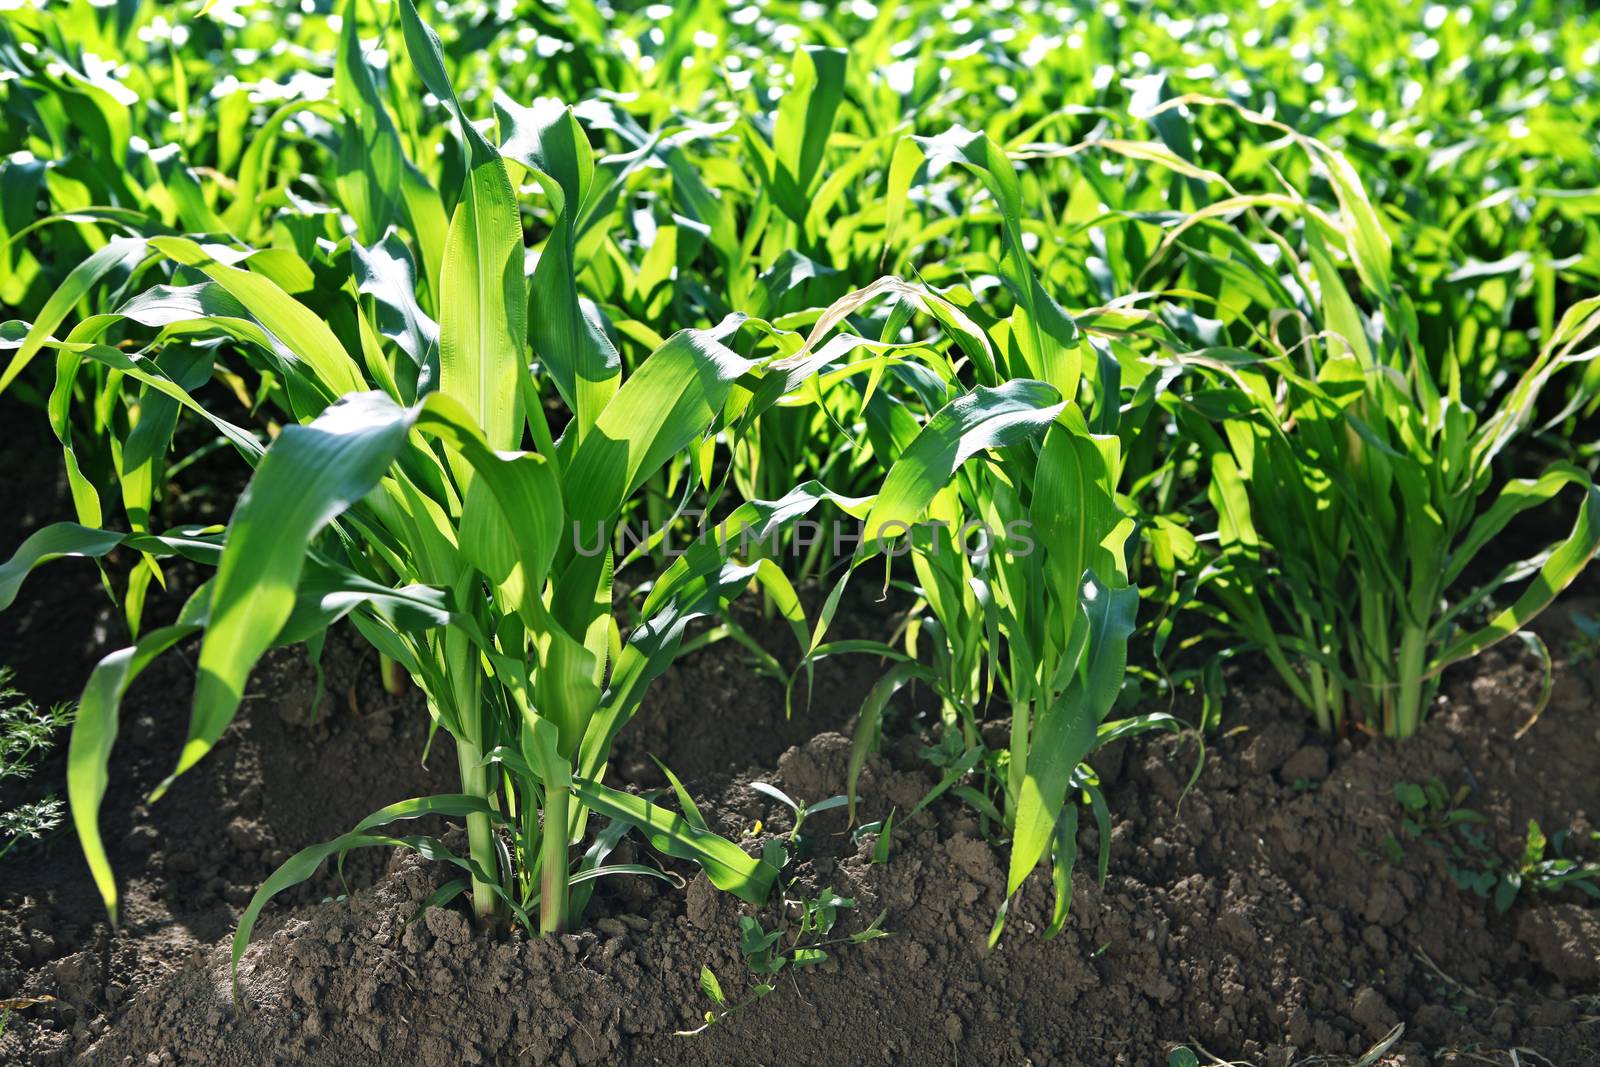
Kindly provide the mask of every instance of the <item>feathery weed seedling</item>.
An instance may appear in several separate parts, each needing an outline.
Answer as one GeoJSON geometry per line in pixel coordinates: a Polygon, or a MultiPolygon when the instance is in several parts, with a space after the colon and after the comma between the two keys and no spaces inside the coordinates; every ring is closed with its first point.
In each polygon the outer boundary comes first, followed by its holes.
{"type": "MultiPolygon", "coordinates": [[[[54,746],[56,733],[70,724],[72,716],[68,705],[60,704],[41,709],[13,686],[14,673],[9,667],[0,667],[0,784],[25,780],[33,775],[41,758],[54,746]]],[[[42,840],[60,826],[64,812],[63,802],[52,794],[35,801],[25,802],[0,811],[0,858],[25,842],[42,840]]]]}

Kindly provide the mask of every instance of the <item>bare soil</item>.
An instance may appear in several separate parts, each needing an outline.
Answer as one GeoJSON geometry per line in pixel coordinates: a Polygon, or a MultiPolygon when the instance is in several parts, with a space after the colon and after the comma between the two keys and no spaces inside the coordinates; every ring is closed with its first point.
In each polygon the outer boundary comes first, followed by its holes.
{"type": "MultiPolygon", "coordinates": [[[[698,977],[707,964],[736,1003],[757,984],[738,951],[740,914],[793,931],[794,907],[748,908],[679,865],[686,889],[639,877],[601,882],[582,932],[543,941],[478,932],[458,905],[417,912],[427,893],[454,875],[408,854],[352,853],[342,883],[331,871],[269,905],[241,970],[240,1003],[230,1002],[227,946],[240,908],[274,864],[393,800],[453,789],[449,738],[429,740],[420,699],[384,692],[370,650],[344,635],[328,642],[326,693],[315,713],[316,676],[302,650],[275,652],[257,673],[241,715],[216,751],[157,805],[142,799],[172,766],[186,724],[191,668],[178,656],[141,679],[127,703],[103,825],[122,881],[124,923],[110,929],[70,833],[0,860],[0,1001],[54,998],[10,1009],[0,1041],[0,1063],[413,1065],[494,1064],[1162,1064],[1175,1044],[1255,1065],[1349,1064],[1404,1025],[1381,1064],[1587,1064],[1600,1062],[1600,909],[1580,894],[1524,894],[1506,914],[1452,882],[1435,850],[1413,845],[1395,862],[1383,843],[1400,826],[1395,781],[1464,783],[1497,851],[1517,856],[1528,819],[1587,841],[1600,814],[1600,664],[1567,660],[1564,622],[1545,627],[1558,661],[1550,706],[1517,740],[1538,700],[1542,671],[1520,648],[1505,647],[1450,675],[1423,733],[1407,743],[1318,740],[1266,674],[1247,667],[1233,672],[1222,734],[1209,739],[1198,785],[1183,791],[1200,751],[1192,738],[1135,739],[1096,756],[1114,818],[1109,879],[1096,885],[1094,820],[1085,818],[1071,919],[1059,939],[1044,941],[1050,886],[1040,874],[1026,885],[997,948],[984,945],[1004,888],[1004,857],[962,802],[947,796],[914,818],[903,818],[937,778],[917,752],[930,738],[911,701],[862,776],[862,822],[899,810],[887,863],[873,864],[873,836],[854,841],[841,809],[813,817],[804,827],[808,849],[785,871],[791,901],[830,888],[851,899],[834,937],[860,930],[882,912],[886,939],[829,945],[826,963],[781,971],[770,994],[691,1037],[709,1007],[698,977]]],[[[855,712],[878,670],[865,656],[823,663],[815,696],[786,719],[782,686],[749,673],[739,647],[725,641],[687,658],[658,683],[615,758],[613,780],[645,789],[662,784],[650,753],[681,775],[714,827],[752,848],[792,827],[788,809],[749,787],[764,780],[807,802],[842,793],[855,712]]],[[[65,562],[24,589],[24,601],[62,606],[0,616],[5,653],[40,699],[74,692],[98,650],[118,643],[114,617],[84,641],[67,611],[95,597],[93,567],[65,562]]],[[[0,789],[0,805],[61,787],[59,754],[26,786],[0,789]]],[[[850,624],[856,633],[888,633],[882,610],[863,603],[850,624]]]]}

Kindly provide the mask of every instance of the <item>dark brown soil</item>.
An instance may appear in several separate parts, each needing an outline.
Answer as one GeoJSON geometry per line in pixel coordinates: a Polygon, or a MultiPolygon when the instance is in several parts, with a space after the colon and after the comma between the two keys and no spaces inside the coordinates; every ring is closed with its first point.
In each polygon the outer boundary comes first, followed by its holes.
{"type": "MultiPolygon", "coordinates": [[[[854,846],[837,811],[807,823],[816,852],[796,868],[791,897],[830,887],[857,901],[840,928],[855,931],[885,908],[890,939],[833,946],[827,964],[781,975],[773,994],[692,1038],[673,1033],[701,1025],[700,965],[708,964],[736,1000],[754,985],[737,952],[737,904],[696,878],[683,893],[643,879],[610,882],[597,896],[588,931],[545,943],[480,937],[459,910],[438,908],[405,925],[442,874],[408,855],[351,864],[353,896],[312,904],[341,890],[332,876],[272,907],[243,969],[244,1011],[229,1007],[226,943],[237,907],[283,851],[334,834],[379,803],[450,784],[415,769],[421,710],[388,702],[348,646],[331,652],[333,693],[317,726],[286,722],[282,710],[310,703],[309,672],[295,653],[279,654],[238,726],[180,794],[110,825],[131,919],[115,937],[106,929],[70,841],[6,867],[3,995],[61,998],[15,1014],[0,1051],[27,1062],[153,1063],[796,1063],[917,1062],[1154,1063],[1179,1041],[1267,1065],[1328,1053],[1347,1063],[1403,1021],[1407,1031],[1387,1063],[1513,1062],[1497,1049],[1529,1048],[1555,1064],[1589,1064],[1600,1045],[1595,911],[1566,899],[1524,899],[1505,916],[1452,883],[1425,849],[1393,865],[1381,844],[1398,823],[1393,781],[1477,781],[1471,801],[1511,847],[1526,818],[1588,830],[1597,748],[1590,666],[1563,671],[1551,707],[1519,743],[1511,740],[1537,688],[1537,672],[1505,656],[1454,682],[1423,736],[1402,746],[1307,743],[1272,692],[1240,699],[1196,789],[1178,803],[1194,748],[1179,739],[1131,745],[1102,766],[1116,818],[1111,877],[1102,890],[1082,863],[1069,930],[1055,942],[1040,941],[1047,887],[1030,882],[998,950],[982,948],[1003,884],[1002,859],[961,806],[942,803],[898,827],[888,864],[870,864],[872,838],[854,846]],[[351,677],[359,695],[354,712],[339,691],[351,677]]],[[[787,810],[747,788],[753,777],[774,781],[798,799],[817,800],[841,790],[849,742],[825,731],[732,779],[711,770],[690,783],[723,833],[788,830],[787,810]]],[[[781,706],[762,682],[739,689],[732,647],[722,644],[681,665],[668,693],[706,693],[718,702],[657,700],[639,734],[716,738],[683,720],[746,707],[781,728],[781,706]]],[[[154,679],[124,746],[139,757],[128,778],[159,777],[181,726],[180,678],[154,679]]],[[[912,807],[932,780],[906,740],[870,762],[863,781],[865,819],[912,807]]],[[[834,718],[842,725],[854,704],[832,688],[834,718]]]]}
{"type": "MultiPolygon", "coordinates": [[[[1072,916],[1061,938],[1042,940],[1050,888],[1039,875],[1027,884],[996,950],[984,946],[1004,885],[1004,852],[984,840],[976,816],[952,798],[896,825],[888,863],[872,864],[873,836],[853,842],[841,810],[813,817],[805,827],[809,850],[788,868],[790,900],[830,888],[854,900],[833,937],[860,930],[881,913],[890,938],[832,945],[821,966],[780,971],[772,993],[689,1038],[711,1005],[698,985],[705,964],[737,1002],[757,984],[738,951],[740,914],[793,931],[794,907],[753,911],[694,876],[683,891],[640,877],[602,882],[582,932],[541,942],[479,934],[457,907],[435,908],[409,924],[425,895],[450,875],[408,854],[352,855],[343,885],[329,872],[269,906],[243,966],[240,1006],[229,1003],[228,939],[247,895],[289,851],[336,834],[382,803],[450,788],[454,758],[441,734],[423,768],[427,718],[416,696],[387,696],[364,644],[339,636],[327,648],[328,693],[313,717],[314,674],[302,651],[276,652],[257,674],[240,717],[217,750],[156,806],[142,797],[170,768],[186,723],[190,668],[176,656],[141,680],[128,700],[104,825],[123,888],[124,926],[109,929],[70,835],[0,860],[0,1001],[55,997],[9,1011],[0,1041],[0,1063],[422,1065],[469,1063],[640,1064],[1162,1064],[1175,1044],[1263,1067],[1300,1063],[1350,1064],[1403,1023],[1383,1064],[1588,1064],[1600,1062],[1600,910],[1580,894],[1524,894],[1506,914],[1451,881],[1435,851],[1415,844],[1396,863],[1383,843],[1399,826],[1395,781],[1467,783],[1496,850],[1514,857],[1529,818],[1586,842],[1600,810],[1599,664],[1561,661],[1549,709],[1516,741],[1536,701],[1541,673],[1517,651],[1497,651],[1452,676],[1422,735],[1407,743],[1316,741],[1276,688],[1240,670],[1197,787],[1182,793],[1198,752],[1191,738],[1134,740],[1096,758],[1115,818],[1109,881],[1094,885],[1095,829],[1086,817],[1072,916]]],[[[661,784],[649,753],[678,771],[717,828],[751,847],[792,827],[787,809],[749,787],[763,779],[808,802],[842,792],[853,714],[879,669],[865,656],[824,663],[814,699],[785,720],[782,686],[749,674],[737,645],[725,641],[687,659],[660,681],[616,754],[615,778],[641,787],[661,784]]],[[[63,641],[46,613],[6,617],[7,655],[32,664],[24,680],[41,696],[75,690],[87,669],[89,646],[118,640],[109,623],[91,643],[63,641]]],[[[862,776],[863,820],[911,809],[936,777],[917,756],[919,725],[905,712],[862,776]]],[[[93,568],[63,564],[62,603],[93,598],[93,568]]],[[[888,632],[881,609],[862,603],[849,626],[862,633],[888,632]]],[[[59,755],[42,768],[29,796],[62,780],[59,755]]],[[[1550,645],[1564,660],[1564,633],[1551,622],[1550,645]]]]}

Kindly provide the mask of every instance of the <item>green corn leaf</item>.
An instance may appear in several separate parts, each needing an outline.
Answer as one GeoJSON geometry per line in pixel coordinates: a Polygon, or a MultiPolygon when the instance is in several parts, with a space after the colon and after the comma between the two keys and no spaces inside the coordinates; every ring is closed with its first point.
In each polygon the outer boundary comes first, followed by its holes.
{"type": "Polygon", "coordinates": [[[594,179],[594,164],[588,138],[570,109],[550,100],[526,109],[499,95],[494,107],[505,136],[500,152],[527,169],[548,196],[557,213],[557,223],[546,242],[529,283],[528,329],[535,355],[550,372],[553,380],[575,415],[576,438],[584,438],[616,391],[620,377],[620,357],[608,337],[583,307],[577,287],[576,243],[578,220],[594,179]]]}
{"type": "Polygon", "coordinates": [[[535,626],[536,605],[563,533],[560,485],[552,463],[537,454],[494,451],[463,405],[445,393],[430,394],[417,412],[416,426],[422,432],[442,440],[458,453],[483,482],[482,490],[475,484],[469,491],[460,533],[462,551],[473,564],[497,582],[508,579],[507,563],[514,559],[522,568],[518,578],[521,595],[517,605],[530,626],[535,626]]]}
{"type": "Polygon", "coordinates": [[[1536,479],[1514,479],[1504,486],[1491,505],[1478,516],[1466,533],[1450,551],[1446,568],[1440,582],[1440,588],[1447,588],[1456,581],[1484,547],[1493,541],[1518,514],[1546,503],[1568,486],[1576,486],[1588,493],[1591,485],[1589,476],[1577,466],[1564,462],[1556,462],[1536,479]]]}
{"type": "Polygon", "coordinates": [[[311,425],[287,427],[267,451],[230,520],[227,544],[219,566],[206,634],[201,648],[189,736],[172,776],[154,794],[159,797],[173,778],[190,768],[211,749],[237,710],[249,672],[294,610],[295,589],[311,539],[345,509],[372,490],[398,454],[417,415],[379,393],[358,393],[329,406],[311,425]]]}
{"type": "Polygon", "coordinates": [[[72,270],[39,311],[22,342],[0,375],[0,394],[4,391],[27,366],[74,307],[98,283],[116,269],[131,269],[144,258],[148,245],[142,238],[116,238],[92,254],[72,270]]]}
{"type": "Polygon", "coordinates": [[[415,386],[410,392],[412,401],[439,385],[439,326],[421,309],[416,296],[415,270],[409,253],[396,234],[390,233],[369,249],[353,241],[350,251],[359,293],[372,297],[377,310],[375,325],[380,333],[394,342],[412,363],[415,386]]]}
{"type": "Polygon", "coordinates": [[[156,558],[177,555],[214,566],[220,556],[220,546],[211,535],[217,528],[201,527],[182,527],[157,535],[142,532],[124,533],[63,522],[43,527],[27,538],[4,564],[0,564],[0,610],[5,610],[13,603],[23,581],[35,567],[59,558],[101,558],[121,545],[156,558]]]}
{"type": "Polygon", "coordinates": [[[217,283],[253,316],[294,358],[310,370],[305,383],[329,401],[349,393],[361,391],[367,387],[357,365],[324,320],[265,275],[221,262],[212,254],[216,250],[182,237],[160,237],[151,239],[150,246],[178,263],[197,269],[217,283]]]}
{"type": "Polygon", "coordinates": [[[587,779],[574,778],[573,791],[586,806],[608,818],[622,820],[637,829],[652,847],[663,854],[697,863],[717,887],[753,904],[764,903],[779,872],[765,861],[754,859],[722,837],[695,828],[687,818],[634,795],[616,790],[587,779]]]}
{"type": "Polygon", "coordinates": [[[675,773],[659,759],[652,755],[652,760],[667,778],[685,818],[695,829],[704,831],[708,829],[704,818],[692,796],[675,773]]]}
{"type": "Polygon", "coordinates": [[[526,336],[521,234],[516,200],[503,164],[497,155],[474,167],[452,219],[446,243],[440,288],[440,390],[460,403],[495,449],[513,448],[520,435],[521,423],[519,378],[526,373],[523,357],[526,336]]]}
{"type": "Polygon", "coordinates": [[[408,54],[427,88],[450,108],[466,146],[468,172],[446,237],[439,293],[440,349],[440,389],[461,403],[493,449],[513,448],[521,436],[520,379],[527,373],[524,352],[527,337],[522,235],[519,206],[503,160],[464,114],[444,65],[442,48],[436,33],[422,22],[412,0],[400,0],[400,16],[408,54]]]}
{"type": "Polygon", "coordinates": [[[1429,673],[1436,673],[1451,664],[1474,655],[1493,644],[1521,630],[1553,601],[1558,594],[1574,581],[1600,548],[1600,488],[1586,483],[1584,500],[1571,533],[1551,550],[1529,586],[1515,602],[1498,613],[1478,630],[1457,637],[1433,656],[1429,673]]]}
{"type": "Polygon", "coordinates": [[[431,816],[462,817],[479,814],[498,822],[504,819],[483,798],[460,794],[411,799],[386,806],[363,819],[355,829],[329,841],[302,849],[279,866],[255,892],[240,918],[232,944],[231,973],[235,1000],[238,994],[238,968],[260,914],[274,896],[309,879],[326,859],[362,847],[403,847],[417,851],[427,859],[451,863],[494,887],[497,895],[531,932],[532,925],[525,911],[502,890],[492,872],[478,871],[472,861],[457,857],[435,839],[424,837],[393,837],[371,832],[395,822],[431,816]]]}
{"type": "Polygon", "coordinates": [[[397,131],[385,107],[361,49],[358,35],[360,10],[358,0],[349,0],[344,6],[334,74],[335,89],[347,123],[339,142],[337,181],[343,198],[359,228],[359,239],[371,244],[381,238],[401,214],[401,190],[404,156],[397,131]]]}
{"type": "MultiPolygon", "coordinates": [[[[591,433],[581,441],[563,478],[567,510],[574,519],[590,524],[613,521],[625,499],[650,475],[705,433],[719,414],[733,382],[753,366],[721,343],[743,320],[736,315],[712,330],[680,330],[643,362],[601,412],[591,433]]],[[[585,544],[594,542],[591,531],[584,529],[585,544]]]]}
{"type": "Polygon", "coordinates": [[[1116,575],[1126,571],[1121,552],[1106,542],[1122,520],[1112,496],[1112,479],[1103,455],[1095,441],[1058,423],[1051,426],[1045,435],[1037,465],[1030,514],[1034,536],[1045,548],[1045,566],[1057,604],[1066,612],[1084,590],[1084,572],[1091,569],[1100,574],[1116,575]]]}
{"type": "Polygon", "coordinates": [[[935,496],[967,459],[983,449],[1004,447],[1024,442],[1046,428],[1064,408],[1060,394],[1051,386],[1039,381],[1018,379],[994,388],[981,387],[956,399],[937,412],[890,469],[866,519],[866,548],[920,519],[935,496]]]}
{"type": "Polygon", "coordinates": [[[0,568],[0,611],[12,605],[24,580],[34,568],[52,560],[65,557],[100,558],[124,542],[124,534],[62,521],[45,527],[31,534],[0,568]]]}
{"type": "MultiPolygon", "coordinates": [[[[147,632],[134,646],[109,654],[94,668],[81,696],[69,740],[67,760],[67,794],[73,822],[91,874],[114,926],[118,920],[118,893],[115,879],[99,828],[98,817],[109,779],[108,766],[119,723],[120,703],[132,682],[158,655],[201,629],[198,621],[181,621],[177,624],[147,632]]],[[[191,604],[203,599],[199,593],[191,604]]]]}
{"type": "Polygon", "coordinates": [[[1074,804],[1069,803],[1064,806],[1057,825],[1053,849],[1052,881],[1054,892],[1054,901],[1051,920],[1044,935],[1046,939],[1051,939],[1058,935],[1064,927],[1069,912],[1073,889],[1072,872],[1077,856],[1078,811],[1074,804]]]}
{"type": "MultiPolygon", "coordinates": [[[[1095,745],[1099,720],[1115,697],[1125,663],[1127,635],[1133,630],[1131,604],[1136,604],[1136,595],[1117,597],[1106,592],[1085,596],[1081,609],[1088,632],[1089,671],[1083,680],[1074,680],[1038,718],[1028,747],[1025,774],[1017,800],[1014,833],[1009,865],[1007,896],[1012,896],[1045,854],[1055,830],[1072,774],[1095,745]]],[[[1096,584],[1092,575],[1086,575],[1085,585],[1096,584]]]]}
{"type": "Polygon", "coordinates": [[[1084,694],[1098,727],[1112,708],[1121,690],[1127,667],[1127,642],[1135,628],[1135,619],[1139,601],[1138,590],[1130,586],[1109,587],[1101,583],[1091,569],[1084,577],[1081,600],[1089,620],[1090,644],[1084,676],[1084,694]]]}
{"type": "Polygon", "coordinates": [[[979,178],[999,206],[1004,253],[1001,276],[1017,301],[1012,327],[1028,372],[1056,387],[1068,401],[1075,398],[1081,374],[1080,333],[1075,322],[1041,284],[1030,259],[1023,235],[1023,209],[1021,185],[1008,154],[983,132],[975,133],[957,125],[939,136],[914,138],[926,159],[930,177],[949,164],[958,163],[979,178]]]}
{"type": "Polygon", "coordinates": [[[870,752],[878,737],[883,711],[894,694],[905,685],[914,681],[932,682],[936,676],[923,665],[913,662],[899,662],[876,682],[862,703],[852,744],[846,779],[849,824],[854,825],[856,816],[857,789],[860,773],[870,752]]]}
{"type": "Polygon", "coordinates": [[[1365,286],[1378,297],[1388,299],[1391,281],[1391,243],[1357,173],[1343,154],[1319,143],[1313,142],[1334,188],[1342,213],[1350,255],[1365,286]]]}
{"type": "MultiPolygon", "coordinates": [[[[176,624],[146,633],[132,646],[107,655],[95,668],[82,694],[68,747],[67,793],[74,824],[92,875],[113,923],[117,921],[118,897],[115,880],[99,829],[98,814],[107,788],[110,758],[118,727],[121,702],[132,682],[157,656],[180,642],[205,630],[213,587],[208,581],[190,598],[176,624]]],[[[299,644],[359,607],[383,622],[391,632],[413,631],[447,624],[453,617],[440,591],[418,586],[390,590],[330,564],[310,561],[303,572],[288,619],[272,640],[273,645],[299,644]]],[[[126,537],[126,543],[149,553],[162,544],[213,565],[221,559],[217,546],[206,541],[144,535],[126,537]]]]}
{"type": "Polygon", "coordinates": [[[792,82],[780,100],[773,130],[773,147],[777,165],[774,176],[774,194],[779,205],[795,222],[804,224],[825,151],[844,94],[849,54],[843,49],[807,45],[795,50],[792,66],[792,82]]]}

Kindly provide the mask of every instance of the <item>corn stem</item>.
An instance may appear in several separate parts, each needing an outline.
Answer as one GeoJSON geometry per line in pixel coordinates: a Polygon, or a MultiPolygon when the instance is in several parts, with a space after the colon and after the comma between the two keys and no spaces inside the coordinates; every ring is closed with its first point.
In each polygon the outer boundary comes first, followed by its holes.
{"type": "MultiPolygon", "coordinates": [[[[469,855],[478,870],[492,878],[498,867],[498,862],[490,817],[482,812],[466,816],[469,855]]],[[[457,752],[462,793],[489,801],[489,769],[482,765],[482,755],[477,746],[462,739],[457,740],[457,752]]],[[[498,917],[498,901],[492,884],[479,878],[476,870],[471,876],[471,884],[474,915],[482,922],[491,922],[498,917]]]]}
{"type": "Polygon", "coordinates": [[[1427,634],[1425,627],[1407,624],[1403,629],[1399,653],[1397,686],[1391,737],[1411,737],[1420,726],[1425,680],[1423,676],[1426,664],[1427,634]]]}
{"type": "Polygon", "coordinates": [[[380,653],[380,672],[384,689],[392,695],[401,695],[405,692],[408,680],[407,672],[394,660],[386,655],[380,653]]]}
{"type": "Polygon", "coordinates": [[[544,794],[544,822],[541,849],[540,931],[545,934],[565,932],[567,923],[567,907],[569,892],[568,837],[571,792],[569,784],[546,782],[544,794]]]}

